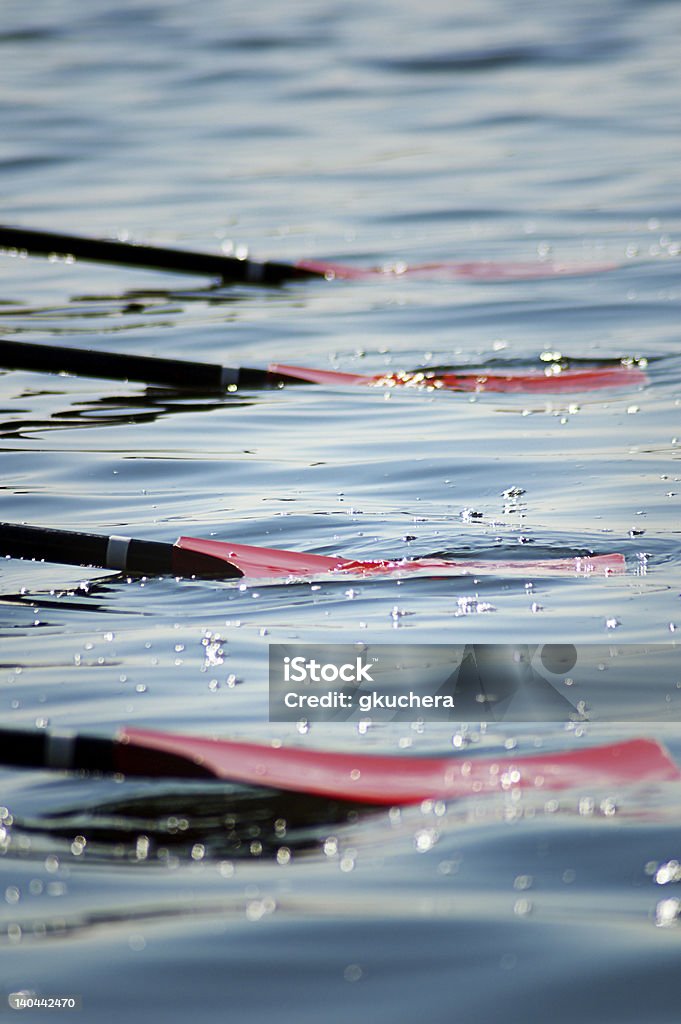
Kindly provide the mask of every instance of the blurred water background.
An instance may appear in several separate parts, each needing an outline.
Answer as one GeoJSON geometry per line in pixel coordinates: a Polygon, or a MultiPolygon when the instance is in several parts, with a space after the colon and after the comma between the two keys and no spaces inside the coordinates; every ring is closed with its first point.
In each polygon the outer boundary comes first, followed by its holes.
{"type": "MultiPolygon", "coordinates": [[[[535,0],[419,3],[241,2],[5,0],[0,13],[0,186],[3,222],[90,234],[279,259],[328,258],[361,266],[446,260],[569,261],[584,266],[584,275],[501,282],[403,276],[256,288],[89,264],[0,256],[0,336],[237,365],[279,362],[371,372],[425,365],[536,368],[546,351],[584,359],[635,357],[650,360],[647,386],[561,395],[472,395],[321,387],[189,396],[134,384],[9,372],[0,375],[2,519],[172,541],[179,533],[343,555],[557,556],[583,549],[626,554],[626,575],[588,578],[504,577],[259,586],[172,579],[129,580],[111,572],[3,561],[0,597],[1,723],[112,732],[122,724],[333,748],[417,753],[453,750],[554,749],[634,735],[657,736],[681,762],[679,727],[663,722],[642,677],[632,722],[582,728],[413,724],[291,726],[267,723],[267,649],[269,642],[670,642],[681,627],[679,529],[681,472],[679,4],[625,0],[546,5],[535,0]]],[[[193,1020],[407,1022],[561,1022],[670,1024],[678,1019],[679,784],[569,793],[558,800],[495,798],[369,814],[302,798],[239,793],[222,786],[70,778],[54,773],[0,769],[0,993],[82,994],[86,1020],[193,1020]]]]}

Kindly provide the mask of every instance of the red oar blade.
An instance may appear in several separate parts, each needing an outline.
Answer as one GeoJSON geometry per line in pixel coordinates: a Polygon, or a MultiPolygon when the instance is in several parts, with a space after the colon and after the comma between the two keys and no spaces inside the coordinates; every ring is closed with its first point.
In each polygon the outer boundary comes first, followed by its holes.
{"type": "Polygon", "coordinates": [[[335,570],[344,574],[363,577],[393,575],[397,576],[426,575],[438,577],[449,576],[462,576],[517,575],[540,576],[567,575],[585,576],[597,574],[609,575],[622,573],[627,569],[623,554],[614,553],[609,555],[574,556],[566,558],[517,560],[512,559],[474,560],[419,559],[394,561],[344,561],[335,570]]]}
{"type": "Polygon", "coordinates": [[[581,276],[610,271],[618,269],[619,263],[592,263],[541,261],[512,263],[493,261],[435,262],[411,266],[401,262],[373,268],[360,268],[326,261],[304,260],[296,263],[296,267],[309,273],[321,275],[328,279],[361,280],[376,277],[419,277],[437,279],[450,279],[461,278],[474,281],[499,282],[519,280],[533,280],[569,276],[581,276]]]}
{"type": "Polygon", "coordinates": [[[270,373],[322,385],[363,385],[390,388],[403,387],[423,389],[481,393],[543,393],[550,394],[587,391],[611,387],[629,387],[645,384],[649,378],[638,366],[612,365],[587,369],[538,370],[533,372],[485,373],[437,373],[429,371],[409,371],[370,375],[355,374],[331,370],[292,366],[284,364],[272,364],[267,368],[270,373]]]}
{"type": "MultiPolygon", "coordinates": [[[[406,272],[412,276],[445,278],[449,277],[462,278],[474,281],[485,281],[494,282],[532,280],[570,276],[583,276],[615,270],[620,266],[615,263],[591,263],[542,261],[513,263],[492,261],[471,261],[462,263],[450,262],[424,264],[408,268],[406,272]]],[[[399,273],[399,265],[394,272],[399,273]]]]}
{"type": "Polygon", "coordinates": [[[337,385],[368,385],[373,384],[376,378],[371,375],[363,375],[338,371],[285,365],[287,364],[272,363],[268,365],[267,370],[272,375],[292,378],[309,383],[337,385]]]}
{"type": "Polygon", "coordinates": [[[365,578],[415,575],[444,576],[520,574],[530,576],[615,574],[624,572],[626,567],[624,557],[617,553],[605,555],[581,556],[553,559],[519,560],[448,560],[439,558],[404,560],[355,560],[237,544],[207,539],[180,537],[175,546],[183,551],[223,561],[238,568],[245,577],[256,579],[281,579],[314,577],[349,578],[365,578]]]}
{"type": "Polygon", "coordinates": [[[189,551],[221,560],[237,567],[245,577],[260,579],[327,574],[335,571],[341,563],[342,559],[277,549],[229,543],[213,540],[188,537],[183,536],[177,540],[175,546],[184,551],[189,551]]]}
{"type": "Polygon", "coordinates": [[[563,369],[558,372],[548,370],[533,373],[485,374],[476,375],[443,374],[434,386],[446,390],[503,393],[542,393],[553,394],[596,390],[611,387],[630,387],[645,384],[648,379],[644,371],[637,367],[620,365],[583,369],[563,369]]]}
{"type": "Polygon", "coordinates": [[[681,774],[662,746],[652,740],[638,739],[574,751],[514,757],[446,758],[416,758],[328,752],[305,749],[268,747],[257,744],[168,735],[151,731],[126,728],[118,735],[125,745],[119,750],[120,770],[142,775],[145,755],[152,775],[153,759],[146,754],[151,751],[185,759],[202,773],[209,772],[218,778],[258,786],[377,805],[415,804],[432,797],[455,798],[520,789],[555,791],[586,785],[594,787],[680,780],[681,774]]]}

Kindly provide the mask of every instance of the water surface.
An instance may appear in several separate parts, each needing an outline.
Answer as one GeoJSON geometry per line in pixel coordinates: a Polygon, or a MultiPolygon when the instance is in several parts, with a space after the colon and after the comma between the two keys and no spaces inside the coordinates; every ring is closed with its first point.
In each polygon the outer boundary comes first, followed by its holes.
{"type": "MultiPolygon", "coordinates": [[[[247,366],[277,361],[370,373],[428,365],[530,369],[549,351],[583,359],[638,357],[650,361],[645,386],[561,395],[471,395],[316,386],[226,395],[184,395],[138,384],[8,372],[0,377],[3,519],[173,541],[180,533],[348,556],[546,557],[584,549],[625,554],[628,572],[615,577],[538,579],[527,576],[256,586],[173,579],[134,580],[95,570],[8,561],[2,565],[0,711],[3,723],[113,732],[119,724],[345,749],[403,752],[547,750],[639,735],[658,736],[681,761],[679,728],[660,721],[648,679],[633,696],[634,721],[609,726],[460,728],[440,723],[291,726],[267,723],[267,645],[271,642],[669,642],[681,626],[679,554],[680,451],[678,6],[672,3],[454,4],[205,3],[200,9],[170,0],[27,5],[9,0],[0,25],[3,221],[76,232],[283,259],[328,258],[364,267],[392,262],[563,260],[584,266],[584,276],[496,282],[439,276],[297,283],[271,290],[77,263],[1,257],[0,336],[247,366]]],[[[7,769],[0,773],[3,822],[0,871],[0,993],[81,994],[87,1020],[211,1020],[228,1013],[252,1021],[406,1021],[569,1021],[666,1024],[678,1018],[678,816],[679,784],[568,791],[557,799],[510,795],[373,813],[315,800],[214,785],[83,778],[7,769]]]]}

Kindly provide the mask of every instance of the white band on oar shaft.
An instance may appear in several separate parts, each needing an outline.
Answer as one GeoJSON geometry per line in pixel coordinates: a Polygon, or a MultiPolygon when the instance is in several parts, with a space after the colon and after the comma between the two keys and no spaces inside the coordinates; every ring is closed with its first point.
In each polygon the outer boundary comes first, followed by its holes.
{"type": "Polygon", "coordinates": [[[74,757],[76,737],[76,733],[67,733],[51,732],[47,737],[45,756],[45,762],[46,766],[57,769],[67,769],[72,767],[74,757]]]}
{"type": "Polygon", "coordinates": [[[127,561],[128,551],[131,539],[126,537],[113,535],[108,538],[106,558],[106,567],[125,570],[127,566],[127,561]]]}

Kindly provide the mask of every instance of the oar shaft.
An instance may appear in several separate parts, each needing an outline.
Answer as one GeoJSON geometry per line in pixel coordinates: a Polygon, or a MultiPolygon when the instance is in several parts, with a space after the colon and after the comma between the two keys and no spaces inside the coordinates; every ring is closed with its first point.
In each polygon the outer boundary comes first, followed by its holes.
{"type": "Polygon", "coordinates": [[[112,739],[55,731],[34,731],[0,728],[0,764],[17,767],[83,771],[107,774],[118,773],[135,776],[181,778],[212,778],[215,774],[192,759],[172,752],[148,749],[125,737],[112,739]]]}
{"type": "MultiPolygon", "coordinates": [[[[223,390],[231,384],[240,384],[240,371],[215,364],[193,362],[164,358],[106,352],[0,339],[0,365],[8,369],[36,372],[63,373],[109,379],[130,380],[181,388],[192,388],[212,390],[223,390]]],[[[261,376],[266,377],[264,370],[261,376]]]]}
{"type": "Polygon", "coordinates": [[[0,556],[47,561],[62,564],[93,566],[144,575],[209,576],[224,578],[241,578],[243,574],[240,569],[225,558],[181,548],[174,544],[135,539],[117,535],[109,536],[0,522],[0,556]]]}
{"type": "Polygon", "coordinates": [[[77,769],[110,773],[117,770],[114,756],[116,744],[112,740],[94,737],[83,737],[68,733],[20,730],[1,728],[0,733],[0,764],[22,767],[70,769],[77,769]]]}
{"type": "Polygon", "coordinates": [[[62,530],[5,523],[0,523],[0,555],[16,558],[43,560],[56,563],[117,569],[125,571],[155,574],[171,573],[175,571],[174,558],[176,550],[172,544],[62,530]]]}
{"type": "Polygon", "coordinates": [[[89,261],[183,273],[216,276],[225,281],[270,284],[277,284],[287,280],[323,276],[322,272],[290,264],[268,261],[262,262],[221,255],[203,254],[181,250],[102,239],[91,239],[60,233],[0,225],[0,247],[22,250],[34,255],[53,255],[70,256],[89,261]]]}
{"type": "Polygon", "coordinates": [[[212,390],[222,391],[231,387],[259,387],[281,383],[308,383],[282,371],[244,367],[234,368],[209,363],[81,349],[5,339],[0,339],[0,366],[6,369],[74,375],[117,380],[129,380],[181,389],[212,390]]]}

